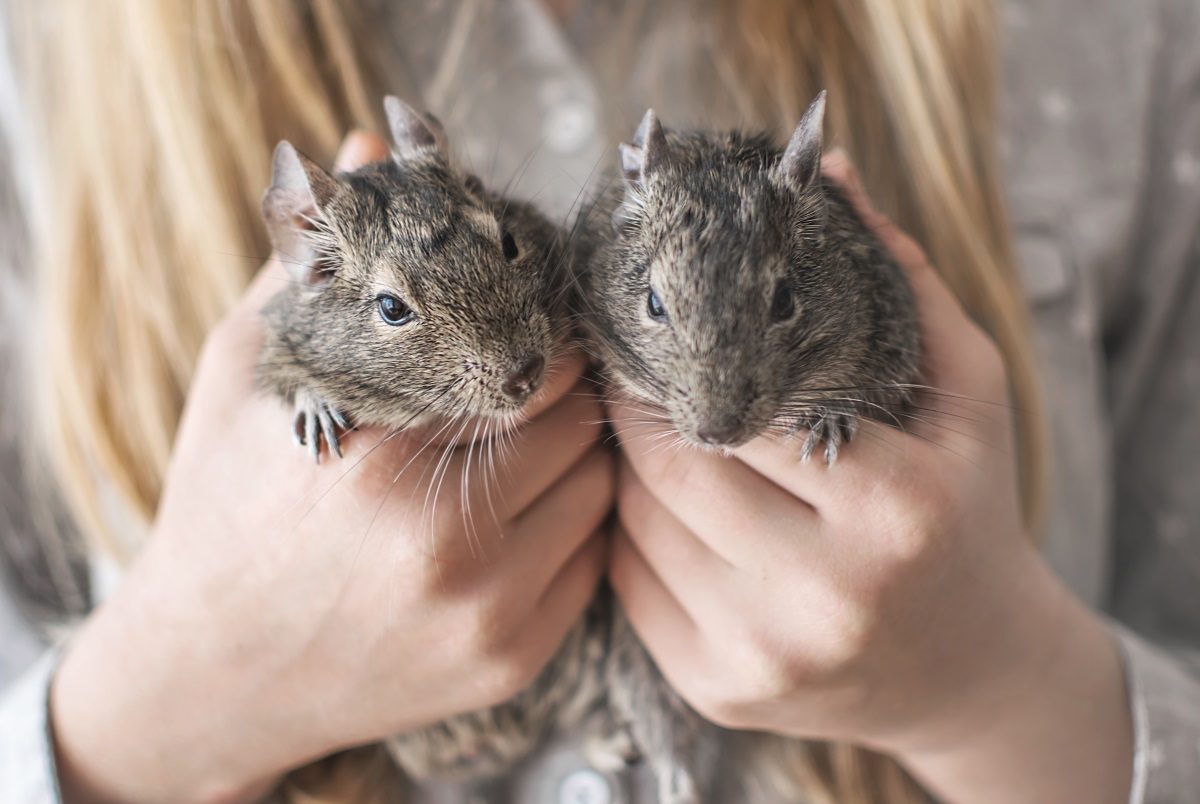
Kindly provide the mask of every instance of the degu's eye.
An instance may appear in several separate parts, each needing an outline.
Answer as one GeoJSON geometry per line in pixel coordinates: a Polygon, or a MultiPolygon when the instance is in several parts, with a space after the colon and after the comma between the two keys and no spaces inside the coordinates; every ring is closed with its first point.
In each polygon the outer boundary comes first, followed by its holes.
{"type": "Polygon", "coordinates": [[[502,251],[505,259],[511,262],[517,258],[519,254],[519,249],[517,244],[510,232],[504,231],[501,239],[502,251]]]}
{"type": "Polygon", "coordinates": [[[770,315],[773,322],[781,322],[791,318],[795,311],[795,305],[793,293],[786,280],[780,280],[776,286],[771,304],[770,315]]]}
{"type": "Polygon", "coordinates": [[[401,326],[410,322],[415,318],[415,313],[410,307],[398,298],[389,294],[380,294],[376,300],[380,316],[385,323],[392,326],[401,326]]]}
{"type": "Polygon", "coordinates": [[[667,312],[663,303],[657,292],[652,288],[648,291],[647,304],[647,311],[651,318],[661,321],[667,320],[667,312]]]}

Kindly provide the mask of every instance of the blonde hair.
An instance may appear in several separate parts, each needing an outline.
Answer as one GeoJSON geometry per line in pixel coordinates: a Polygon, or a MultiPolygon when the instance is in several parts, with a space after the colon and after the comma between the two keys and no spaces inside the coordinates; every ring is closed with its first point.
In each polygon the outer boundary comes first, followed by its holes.
{"type": "MultiPolygon", "coordinates": [[[[348,126],[378,128],[379,73],[360,56],[355,41],[370,34],[348,4],[328,0],[112,0],[101,14],[83,14],[70,0],[45,0],[38,9],[49,36],[33,36],[28,69],[45,155],[41,168],[46,220],[54,221],[53,235],[40,241],[43,360],[35,432],[79,525],[96,547],[121,555],[128,546],[109,532],[100,478],[147,523],[156,506],[187,387],[204,334],[236,298],[267,250],[256,214],[271,145],[284,136],[327,163],[348,126]]],[[[996,156],[995,49],[990,4],[938,0],[721,0],[720,42],[714,55],[745,118],[787,135],[818,88],[829,89],[829,131],[857,164],[876,203],[917,238],[972,316],[992,335],[1006,358],[1016,411],[1023,501],[1027,522],[1036,523],[1041,508],[1045,441],[1027,316],[1014,271],[996,156]]],[[[894,761],[854,747],[796,745],[790,786],[814,801],[914,801],[924,797],[894,761]]],[[[353,773],[327,763],[292,777],[289,794],[298,801],[364,800],[380,763],[374,754],[353,773]]]]}

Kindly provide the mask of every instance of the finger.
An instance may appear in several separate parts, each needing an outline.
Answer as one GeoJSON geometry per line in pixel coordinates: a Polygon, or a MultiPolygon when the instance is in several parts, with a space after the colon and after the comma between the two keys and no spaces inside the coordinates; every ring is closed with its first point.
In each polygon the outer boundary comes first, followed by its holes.
{"type": "Polygon", "coordinates": [[[503,461],[497,473],[497,497],[506,516],[511,517],[523,512],[598,443],[602,432],[600,404],[585,391],[586,385],[580,381],[552,407],[512,434],[508,459],[503,461]]]}
{"type": "Polygon", "coordinates": [[[273,252],[268,260],[252,279],[246,290],[229,315],[244,318],[256,327],[261,327],[261,311],[274,295],[294,281],[283,262],[279,260],[273,252]]]}
{"type": "Polygon", "coordinates": [[[656,425],[638,423],[634,410],[617,401],[610,401],[608,408],[625,458],[651,494],[694,534],[729,563],[741,567],[757,566],[768,555],[779,549],[792,549],[791,539],[781,543],[776,539],[782,527],[804,527],[814,521],[815,513],[805,501],[780,488],[739,461],[696,449],[664,450],[657,439],[656,425]]]}
{"type": "Polygon", "coordinates": [[[445,424],[442,432],[404,432],[391,436],[387,443],[361,445],[356,437],[344,449],[352,463],[368,449],[376,453],[365,458],[361,469],[368,492],[393,504],[380,517],[399,516],[402,520],[390,522],[389,527],[405,527],[405,516],[413,500],[424,501],[420,508],[429,510],[435,529],[458,542],[463,525],[480,524],[494,517],[504,523],[523,511],[592,448],[600,437],[599,404],[586,396],[565,394],[559,403],[528,424],[508,435],[458,447],[452,445],[473,424],[445,424]]]}
{"type": "Polygon", "coordinates": [[[979,370],[991,368],[987,364],[994,347],[982,329],[972,321],[954,294],[931,265],[924,251],[914,239],[900,230],[896,224],[873,207],[857,170],[840,149],[826,155],[822,163],[822,171],[839,185],[861,218],[906,271],[912,287],[920,317],[922,348],[922,375],[925,383],[946,391],[968,396],[987,387],[989,378],[979,370]]]}
{"type": "Polygon", "coordinates": [[[595,596],[599,582],[609,563],[609,541],[601,534],[597,533],[587,540],[560,571],[540,598],[536,600],[529,614],[530,627],[524,628],[518,652],[528,656],[540,667],[545,665],[559,648],[572,628],[579,624],[584,612],[595,596]]]}
{"type": "Polygon", "coordinates": [[[377,135],[367,131],[356,129],[348,133],[340,146],[334,161],[334,170],[338,172],[349,172],[357,169],[367,164],[387,158],[390,152],[389,144],[377,135]]]}
{"type": "Polygon", "coordinates": [[[585,540],[599,529],[612,507],[614,481],[613,456],[609,450],[597,446],[533,503],[506,529],[505,542],[497,548],[503,552],[501,572],[511,578],[515,576],[524,579],[524,587],[533,590],[544,590],[585,540]]]}
{"type": "Polygon", "coordinates": [[[657,666],[674,688],[680,689],[680,679],[676,671],[681,659],[699,656],[702,639],[697,625],[664,584],[627,534],[619,527],[613,537],[608,577],[630,624],[655,661],[657,666]]]}
{"type": "Polygon", "coordinates": [[[835,150],[822,159],[822,172],[837,183],[863,222],[905,270],[911,283],[924,287],[927,283],[936,290],[935,299],[940,304],[947,304],[965,318],[965,314],[949,290],[941,281],[930,264],[924,251],[914,239],[905,233],[889,218],[877,210],[871,202],[857,170],[842,150],[835,150]]]}
{"type": "Polygon", "coordinates": [[[910,279],[933,271],[924,253],[915,240],[903,232],[888,218],[876,209],[870,201],[860,175],[843,150],[835,149],[822,158],[822,173],[838,185],[865,224],[908,272],[910,279]]]}
{"type": "Polygon", "coordinates": [[[290,281],[282,264],[272,257],[262,267],[243,296],[237,301],[226,316],[208,331],[192,380],[193,387],[205,387],[222,406],[223,411],[228,405],[239,403],[255,391],[257,367],[265,335],[265,331],[260,310],[276,291],[290,281]],[[211,372],[219,376],[219,380],[214,382],[204,381],[211,372]]]}
{"type": "Polygon", "coordinates": [[[571,348],[550,362],[543,387],[531,398],[522,411],[522,418],[527,421],[536,419],[554,406],[568,394],[596,397],[590,386],[579,382],[587,364],[587,358],[580,350],[571,348]]]}
{"type": "Polygon", "coordinates": [[[542,388],[528,401],[518,417],[512,421],[488,420],[484,419],[480,428],[469,426],[461,430],[455,429],[445,430],[438,424],[429,425],[414,429],[420,438],[435,437],[439,443],[452,443],[458,446],[464,446],[483,437],[488,438],[500,436],[518,429],[525,423],[537,418],[569,393],[582,396],[596,396],[588,386],[576,387],[586,365],[586,357],[578,349],[570,349],[550,363],[542,388]]]}
{"type": "MultiPolygon", "coordinates": [[[[444,424],[442,429],[390,432],[382,428],[360,428],[341,439],[343,459],[324,462],[321,486],[328,490],[350,482],[370,513],[371,532],[388,533],[431,529],[437,535],[432,542],[422,542],[422,549],[433,550],[448,560],[462,553],[477,563],[477,536],[495,533],[495,522],[506,522],[523,511],[595,445],[601,433],[600,406],[591,395],[580,392],[559,393],[560,403],[514,434],[474,441],[468,436],[477,432],[473,424],[444,424]],[[465,433],[468,444],[455,448],[465,433]]],[[[271,432],[270,420],[285,421],[283,406],[273,399],[255,399],[264,431],[271,432]]],[[[311,459],[296,466],[306,477],[314,471],[311,459]]]]}
{"type": "Polygon", "coordinates": [[[847,508],[858,510],[874,496],[881,483],[892,473],[912,465],[927,445],[900,431],[874,422],[864,421],[860,425],[852,443],[842,447],[835,465],[830,466],[820,459],[801,460],[801,437],[781,441],[759,437],[734,450],[735,458],[751,470],[787,493],[804,500],[814,509],[817,520],[825,519],[847,508]]]}
{"type": "Polygon", "coordinates": [[[704,621],[713,614],[714,598],[711,590],[735,583],[742,573],[698,538],[646,489],[627,462],[622,460],[618,469],[617,492],[618,518],[624,532],[672,595],[695,621],[704,621]]]}

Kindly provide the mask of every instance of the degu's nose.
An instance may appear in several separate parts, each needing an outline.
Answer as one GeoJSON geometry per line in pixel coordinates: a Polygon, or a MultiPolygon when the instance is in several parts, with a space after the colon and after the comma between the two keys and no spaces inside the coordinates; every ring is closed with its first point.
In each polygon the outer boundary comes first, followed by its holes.
{"type": "Polygon", "coordinates": [[[540,354],[526,356],[520,363],[519,367],[510,373],[502,386],[503,392],[516,401],[522,401],[540,388],[544,377],[545,363],[544,357],[540,354]]]}
{"type": "Polygon", "coordinates": [[[724,419],[710,420],[702,424],[697,430],[697,437],[704,443],[715,446],[723,446],[730,445],[739,440],[742,429],[742,423],[736,419],[724,419]]]}

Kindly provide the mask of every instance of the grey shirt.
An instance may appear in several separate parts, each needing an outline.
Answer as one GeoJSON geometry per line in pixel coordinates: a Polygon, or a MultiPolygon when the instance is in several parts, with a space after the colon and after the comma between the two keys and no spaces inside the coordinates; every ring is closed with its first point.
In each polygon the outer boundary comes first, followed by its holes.
{"type": "MultiPolygon", "coordinates": [[[[1048,561],[1080,597],[1111,616],[1126,659],[1136,733],[1133,802],[1200,801],[1200,416],[1195,409],[1200,373],[1200,8],[1194,0],[1061,0],[1055,3],[1000,1],[1004,45],[1003,142],[1008,193],[1025,288],[1031,304],[1053,438],[1052,501],[1044,548],[1048,561]]],[[[627,136],[648,104],[677,125],[733,126],[741,121],[711,57],[713,18],[703,2],[618,0],[593,5],[562,27],[534,0],[425,4],[366,2],[385,36],[359,45],[372,51],[402,93],[440,114],[465,160],[487,181],[502,184],[515,176],[514,191],[565,217],[589,177],[612,161],[613,143],[627,136]]],[[[54,663],[44,660],[0,710],[0,800],[54,800],[48,762],[28,762],[30,743],[41,749],[46,682],[54,663]],[[6,758],[24,755],[24,764],[6,764],[6,758]]],[[[509,795],[520,802],[565,802],[574,788],[578,801],[650,801],[643,785],[590,770],[574,745],[548,747],[513,784],[509,795]]],[[[428,790],[430,802],[466,801],[461,790],[428,790]]]]}

